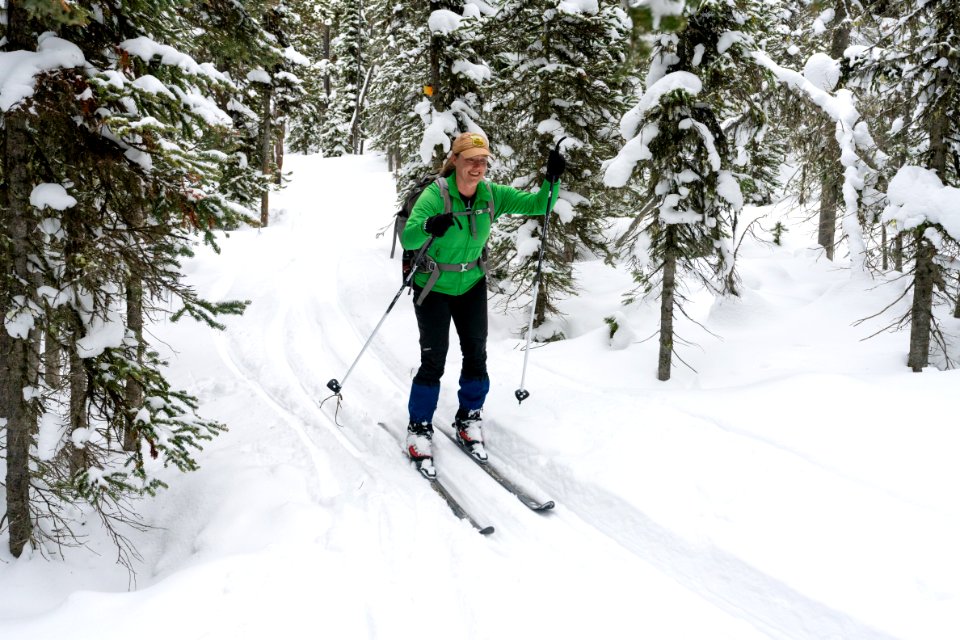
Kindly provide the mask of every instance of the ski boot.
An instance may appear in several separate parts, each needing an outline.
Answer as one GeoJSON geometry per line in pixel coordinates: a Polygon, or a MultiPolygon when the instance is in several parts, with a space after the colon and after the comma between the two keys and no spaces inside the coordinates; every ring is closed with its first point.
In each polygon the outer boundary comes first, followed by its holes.
{"type": "Polygon", "coordinates": [[[429,422],[410,422],[407,429],[406,444],[408,454],[417,466],[418,471],[428,479],[435,479],[437,474],[433,463],[432,448],[433,425],[429,422]]]}
{"type": "Polygon", "coordinates": [[[453,426],[455,430],[457,442],[476,459],[481,462],[486,462],[488,458],[483,443],[481,409],[469,410],[460,407],[456,415],[453,426]]]}

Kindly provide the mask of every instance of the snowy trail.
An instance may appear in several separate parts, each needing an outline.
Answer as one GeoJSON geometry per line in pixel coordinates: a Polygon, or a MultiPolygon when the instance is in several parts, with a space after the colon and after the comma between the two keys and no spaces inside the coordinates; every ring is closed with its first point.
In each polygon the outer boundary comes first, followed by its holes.
{"type": "MultiPolygon", "coordinates": [[[[379,319],[379,314],[364,312],[390,300],[378,271],[384,257],[362,250],[340,255],[340,264],[334,266],[331,255],[349,245],[341,238],[319,240],[320,226],[307,224],[290,209],[288,233],[284,233],[291,261],[274,267],[275,300],[258,299],[258,306],[270,310],[259,319],[253,306],[244,318],[231,328],[219,342],[219,351],[230,368],[250,385],[256,395],[265,399],[310,450],[336,457],[338,449],[369,468],[368,476],[410,475],[422,501],[425,484],[409,472],[398,471],[398,467],[412,468],[402,457],[396,443],[385,443],[374,422],[402,411],[409,382],[401,372],[404,359],[409,367],[411,349],[399,354],[391,348],[391,341],[383,336],[367,352],[344,391],[345,401],[339,418],[344,428],[333,426],[331,404],[321,412],[316,401],[329,394],[322,383],[331,376],[331,366],[346,368],[379,319]],[[338,273],[336,293],[325,282],[304,296],[303,278],[288,278],[289,273],[332,272],[338,273]],[[362,300],[371,288],[380,290],[365,297],[371,302],[359,311],[345,301],[362,300]],[[345,337],[342,341],[327,340],[323,334],[345,337]],[[315,242],[315,251],[306,250],[306,244],[315,242]]],[[[668,593],[682,601],[692,599],[708,612],[697,624],[714,618],[713,628],[731,626],[738,630],[731,635],[719,630],[719,637],[745,637],[741,622],[715,610],[649,568],[645,561],[634,559],[578,515],[562,508],[548,516],[533,513],[492,482],[446,439],[437,438],[437,455],[444,475],[452,480],[458,497],[479,518],[495,524],[499,532],[490,546],[511,558],[503,573],[512,574],[521,558],[562,559],[569,549],[601,549],[584,555],[595,556],[592,570],[611,579],[630,574],[633,583],[652,592],[668,593]]],[[[245,253],[246,273],[241,271],[237,281],[248,283],[265,268],[245,253]]],[[[622,628],[613,611],[629,609],[611,606],[611,594],[605,593],[603,609],[609,609],[610,624],[622,628]]],[[[317,196],[338,183],[336,177],[312,182],[317,196]]],[[[523,577],[543,588],[544,571],[540,569],[523,577]]],[[[397,266],[388,262],[387,287],[396,279],[388,277],[397,266]]],[[[316,482],[329,483],[328,473],[319,472],[316,482]]],[[[446,526],[460,524],[441,513],[446,526]]],[[[409,309],[395,309],[395,316],[410,315],[409,309]]],[[[416,338],[406,341],[416,354],[416,338]]],[[[458,555],[456,548],[437,552],[458,555]]],[[[478,593],[471,591],[467,600],[477,600],[478,593]]],[[[544,598],[539,607],[549,607],[550,601],[544,598]]],[[[679,638],[684,625],[676,625],[679,638]]],[[[302,199],[293,192],[287,197],[302,199]]]]}
{"type": "MultiPolygon", "coordinates": [[[[667,385],[654,380],[655,342],[641,342],[658,326],[656,305],[619,305],[630,276],[597,262],[577,264],[587,291],[562,304],[564,339],[533,351],[526,383],[532,397],[519,406],[513,396],[523,358],[517,331],[526,314],[491,312],[488,357],[492,386],[485,411],[488,452],[510,478],[558,506],[547,514],[533,513],[492,481],[445,437],[436,438],[437,467],[475,518],[497,529],[487,538],[453,516],[378,422],[403,430],[408,389],[419,355],[410,297],[401,299],[345,384],[339,415],[325,383],[346,373],[400,285],[399,263],[389,259],[390,237],[376,237],[393,210],[393,181],[378,156],[323,159],[293,155],[286,158],[293,180],[276,198],[271,227],[239,230],[223,240],[220,256],[205,248],[186,264],[190,284],[209,299],[250,299],[252,306],[220,335],[187,322],[154,327],[159,343],[174,345],[173,383],[196,391],[205,416],[228,423],[230,430],[207,446],[198,472],[170,478],[171,488],[145,507],[154,530],[138,537],[144,559],[137,590],[128,594],[126,576],[86,557],[59,565],[32,560],[0,563],[0,638],[194,638],[327,637],[368,640],[444,637],[471,640],[557,637],[747,640],[766,638],[794,640],[953,640],[960,635],[960,514],[954,491],[960,484],[954,419],[957,372],[903,373],[901,335],[863,344],[852,322],[877,310],[871,287],[816,259],[802,243],[791,249],[744,243],[742,298],[716,304],[692,290],[690,312],[723,341],[686,322],[683,336],[701,345],[684,351],[697,373],[678,367],[667,385]],[[603,318],[616,315],[626,336],[612,341],[603,318]]],[[[453,418],[459,354],[453,341],[436,421],[443,426],[453,418]]]]}
{"type": "MultiPolygon", "coordinates": [[[[351,455],[368,476],[396,473],[399,463],[387,464],[383,457],[398,453],[375,429],[376,421],[402,413],[409,381],[404,368],[416,363],[416,341],[407,301],[403,299],[349,380],[344,392],[343,429],[334,425],[331,411],[320,411],[316,402],[329,394],[323,384],[330,376],[342,376],[375,326],[392,295],[397,265],[385,260],[382,244],[370,244],[371,228],[384,219],[381,208],[331,237],[321,219],[289,206],[276,226],[284,229],[289,262],[272,268],[277,288],[270,319],[260,326],[262,350],[251,350],[252,336],[232,331],[221,345],[222,356],[258,393],[269,401],[311,450],[337,451],[351,455]]],[[[488,479],[450,443],[438,437],[437,456],[443,474],[453,480],[462,501],[480,519],[498,527],[496,545],[521,556],[544,553],[544,549],[604,547],[600,539],[610,539],[640,560],[641,572],[660,582],[651,566],[735,619],[742,619],[771,637],[798,638],[810,637],[883,638],[891,637],[798,591],[743,559],[702,541],[685,539],[627,500],[556,459],[543,459],[532,441],[507,428],[490,445],[491,454],[500,456],[521,482],[559,500],[561,507],[547,517],[529,512],[488,479]]],[[[319,172],[307,182],[294,171],[294,183],[301,191],[308,184],[313,194],[290,191],[282,196],[292,202],[330,200],[342,179],[319,172]]],[[[770,441],[763,443],[791,455],[804,456],[780,444],[770,441]]],[[[815,468],[797,472],[807,474],[825,470],[816,460],[804,459],[815,468]]],[[[729,431],[732,437],[760,440],[753,434],[729,431]]],[[[250,262],[252,272],[272,269],[250,262]]],[[[331,483],[330,478],[318,473],[318,482],[331,483]]],[[[451,412],[448,402],[441,402],[441,412],[451,412]]],[[[684,421],[697,420],[696,414],[687,414],[684,421]]]]}

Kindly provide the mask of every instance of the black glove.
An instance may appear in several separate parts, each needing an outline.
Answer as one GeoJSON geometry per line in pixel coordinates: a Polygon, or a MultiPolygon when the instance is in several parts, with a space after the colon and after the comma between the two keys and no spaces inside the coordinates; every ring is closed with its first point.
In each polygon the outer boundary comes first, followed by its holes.
{"type": "Polygon", "coordinates": [[[436,237],[442,237],[449,229],[453,224],[453,217],[452,213],[434,215],[426,219],[423,226],[425,232],[436,237]]]}
{"type": "Polygon", "coordinates": [[[560,177],[564,172],[566,167],[566,159],[555,149],[550,151],[547,161],[546,170],[548,180],[552,182],[557,182],[560,177]]]}

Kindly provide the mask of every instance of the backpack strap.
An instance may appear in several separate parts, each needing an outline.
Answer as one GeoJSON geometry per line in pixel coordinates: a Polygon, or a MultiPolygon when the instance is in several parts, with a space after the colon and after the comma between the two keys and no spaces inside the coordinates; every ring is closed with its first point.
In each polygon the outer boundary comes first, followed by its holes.
{"type": "MultiPolygon", "coordinates": [[[[472,237],[475,239],[478,237],[478,233],[476,219],[476,214],[484,210],[470,210],[462,212],[457,212],[453,214],[456,217],[468,217],[472,237]]],[[[493,197],[493,192],[489,182],[484,181],[490,197],[486,211],[489,214],[491,229],[495,219],[495,203],[493,197]]]]}
{"type": "Polygon", "coordinates": [[[488,181],[484,181],[490,196],[488,205],[490,218],[491,228],[495,220],[495,204],[494,195],[491,183],[488,181]]]}
{"type": "MultiPolygon", "coordinates": [[[[390,258],[394,258],[398,241],[402,236],[404,229],[409,218],[409,214],[417,198],[413,198],[412,195],[408,195],[404,206],[396,212],[395,216],[390,258]]],[[[424,188],[430,184],[435,182],[440,190],[441,195],[444,203],[444,213],[449,212],[452,208],[449,192],[449,188],[444,178],[438,176],[425,184],[421,182],[414,186],[411,193],[419,197],[423,192],[424,188]]]]}
{"type": "Polygon", "coordinates": [[[402,234],[407,218],[401,216],[403,211],[402,209],[395,214],[394,229],[390,257],[392,260],[394,257],[398,238],[402,234]]]}
{"type": "Polygon", "coordinates": [[[443,214],[451,213],[452,209],[452,205],[449,187],[446,179],[439,175],[434,181],[437,185],[440,191],[443,201],[444,206],[443,210],[443,214]]]}

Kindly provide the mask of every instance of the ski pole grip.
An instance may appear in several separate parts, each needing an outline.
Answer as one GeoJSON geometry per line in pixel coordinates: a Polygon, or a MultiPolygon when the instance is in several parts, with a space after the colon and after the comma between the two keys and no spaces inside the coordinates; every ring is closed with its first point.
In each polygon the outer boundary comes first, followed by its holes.
{"type": "Polygon", "coordinates": [[[336,394],[339,394],[342,388],[341,384],[339,383],[337,379],[332,379],[327,383],[326,387],[336,394]]]}

